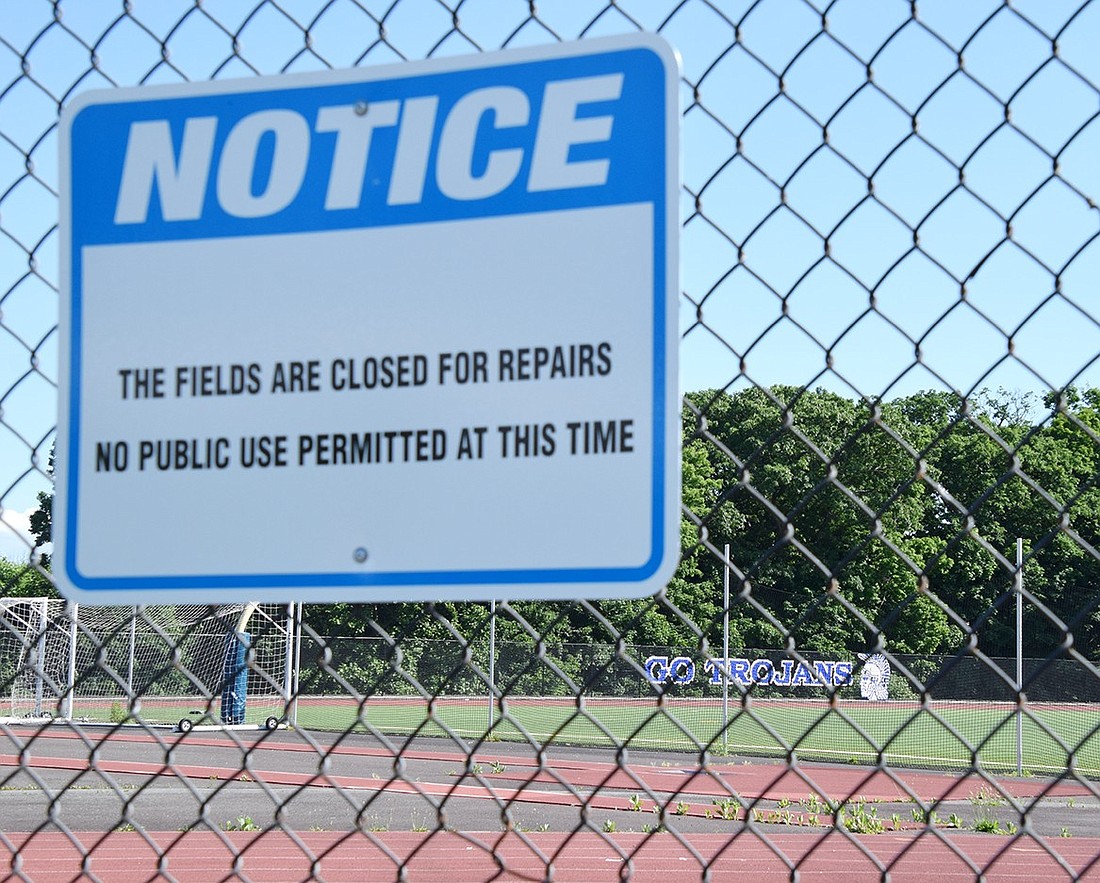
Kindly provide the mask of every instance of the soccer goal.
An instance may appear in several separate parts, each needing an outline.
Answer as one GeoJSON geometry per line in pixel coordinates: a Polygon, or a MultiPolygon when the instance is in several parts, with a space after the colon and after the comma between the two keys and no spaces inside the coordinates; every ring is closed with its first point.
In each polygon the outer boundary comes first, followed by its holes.
{"type": "Polygon", "coordinates": [[[0,720],[43,720],[57,717],[80,722],[171,726],[179,729],[240,727],[273,729],[284,723],[293,724],[297,648],[296,631],[297,605],[248,604],[228,605],[80,606],[56,599],[11,597],[0,602],[0,720]]]}

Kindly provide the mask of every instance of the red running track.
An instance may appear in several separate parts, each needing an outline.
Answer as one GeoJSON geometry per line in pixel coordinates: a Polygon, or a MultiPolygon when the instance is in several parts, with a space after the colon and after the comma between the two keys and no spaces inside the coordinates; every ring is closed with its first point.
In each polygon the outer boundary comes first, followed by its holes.
{"type": "MultiPolygon", "coordinates": [[[[478,750],[476,759],[483,767],[481,779],[508,783],[533,802],[564,802],[527,787],[537,782],[560,787],[563,782],[579,790],[647,789],[670,794],[708,798],[736,793],[746,799],[798,799],[813,791],[823,798],[836,802],[859,799],[878,802],[903,801],[915,796],[926,803],[966,798],[987,785],[1020,801],[1043,797],[1100,797],[1097,787],[1075,779],[1056,781],[1034,777],[1019,778],[901,768],[885,770],[856,766],[807,763],[792,765],[764,760],[748,763],[714,763],[707,767],[662,767],[556,757],[542,768],[534,757],[478,750]],[[508,768],[507,774],[490,772],[494,761],[508,768]]],[[[304,743],[260,739],[239,739],[253,749],[250,776],[274,786],[280,784],[401,790],[402,782],[359,777],[295,773],[271,768],[286,753],[317,755],[317,749],[304,743]]],[[[96,768],[108,773],[207,779],[232,779],[240,775],[240,767],[135,762],[98,758],[96,768]]],[[[86,770],[88,759],[49,755],[45,750],[54,740],[71,741],[79,738],[69,729],[36,732],[34,752],[28,756],[0,753],[0,767],[28,765],[38,768],[86,770]]],[[[407,750],[399,753],[406,760],[441,761],[462,769],[468,756],[456,748],[449,751],[407,750]]],[[[79,737],[82,742],[139,743],[148,745],[153,740],[148,733],[98,733],[88,730],[79,737]]],[[[380,748],[342,744],[324,749],[326,756],[394,758],[393,752],[380,748]]],[[[224,740],[191,734],[161,739],[164,743],[214,748],[232,747],[224,740]]],[[[483,787],[458,785],[460,796],[493,798],[483,787]]],[[[436,784],[450,793],[456,788],[451,776],[436,784]]],[[[616,808],[625,808],[625,799],[609,798],[616,808]]],[[[511,789],[493,787],[497,794],[511,789]]],[[[434,783],[420,783],[418,791],[434,783]]]]}
{"type": "Polygon", "coordinates": [[[40,883],[98,879],[115,883],[161,880],[197,881],[246,880],[270,883],[317,880],[339,883],[477,881],[553,880],[557,883],[596,883],[626,880],[648,883],[703,879],[749,881],[789,879],[797,869],[798,880],[826,882],[888,879],[894,883],[916,883],[984,880],[993,883],[1013,881],[1100,880],[1095,839],[1060,841],[1055,858],[1042,840],[959,834],[949,838],[878,835],[851,839],[836,830],[819,835],[768,833],[766,841],[747,829],[738,834],[651,834],[549,833],[461,834],[453,833],[221,832],[156,833],[116,832],[104,835],[0,834],[0,841],[19,852],[5,881],[30,880],[40,883]]]}
{"type": "MultiPolygon", "coordinates": [[[[54,881],[99,880],[121,883],[158,880],[347,881],[511,881],[515,880],[598,881],[757,880],[798,879],[830,883],[882,879],[888,873],[890,881],[1014,881],[1100,879],[1100,838],[1077,837],[1048,840],[1022,835],[1007,837],[927,829],[910,833],[855,836],[840,830],[792,833],[740,827],[723,833],[605,834],[592,829],[576,833],[318,832],[220,832],[0,833],[0,870],[7,880],[54,881]]],[[[563,782],[588,793],[590,808],[626,809],[626,798],[598,792],[640,783],[656,791],[702,796],[734,790],[745,798],[800,797],[813,787],[826,798],[897,799],[908,789],[925,800],[964,797],[985,780],[924,771],[871,769],[820,765],[718,764],[705,770],[637,766],[570,758],[555,759],[551,765],[557,787],[529,787],[548,778],[535,759],[501,754],[510,771],[484,786],[420,781],[415,789],[473,798],[573,804],[577,800],[563,782]]],[[[405,782],[277,770],[279,758],[317,750],[301,743],[259,740],[253,744],[252,778],[269,783],[400,791],[413,786],[405,782]]],[[[228,779],[241,776],[238,768],[99,759],[96,768],[105,773],[228,779]]],[[[49,753],[51,743],[61,749],[72,734],[56,731],[37,734],[33,754],[0,756],[0,765],[86,770],[88,760],[49,753]]],[[[1080,781],[998,780],[996,787],[1013,796],[1089,794],[1092,789],[1080,781]]],[[[461,761],[467,756],[457,751],[402,751],[407,760],[461,761]]],[[[392,757],[391,752],[368,746],[341,745],[327,750],[329,754],[392,757]]],[[[227,747],[224,740],[187,735],[191,747],[227,747]]],[[[149,734],[113,733],[111,742],[150,742],[149,734]]],[[[489,765],[496,756],[479,750],[478,760],[489,765]]]]}

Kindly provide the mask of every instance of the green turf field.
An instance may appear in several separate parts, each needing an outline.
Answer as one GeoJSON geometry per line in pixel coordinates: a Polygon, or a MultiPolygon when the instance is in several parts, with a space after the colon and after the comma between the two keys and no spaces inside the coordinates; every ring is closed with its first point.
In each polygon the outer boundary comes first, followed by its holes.
{"type": "MultiPolygon", "coordinates": [[[[504,714],[496,713],[490,739],[508,741],[530,739],[543,744],[618,746],[695,752],[703,748],[716,755],[735,754],[782,757],[792,752],[800,759],[876,765],[880,755],[889,766],[967,768],[978,763],[989,771],[1012,772],[1016,769],[1016,711],[1011,705],[988,706],[960,703],[937,703],[932,712],[914,703],[847,702],[832,710],[826,703],[756,700],[746,709],[737,700],[730,703],[730,723],[723,733],[720,701],[673,700],[662,709],[650,700],[586,700],[582,714],[571,701],[526,699],[507,701],[504,714]]],[[[297,703],[296,727],[321,731],[372,730],[389,735],[455,736],[467,741],[484,738],[491,723],[487,697],[439,700],[429,717],[425,703],[377,696],[365,702],[365,725],[357,705],[346,697],[308,698],[297,703]]],[[[1028,709],[1023,718],[1023,768],[1032,774],[1059,775],[1071,767],[1080,775],[1100,778],[1100,707],[1063,705],[1028,709]]],[[[158,700],[141,709],[142,722],[169,725],[188,717],[197,726],[218,724],[218,700],[208,709],[158,700]]],[[[285,717],[267,702],[249,704],[246,723],[258,726],[269,716],[285,717]]],[[[110,708],[104,703],[96,709],[86,708],[78,719],[110,721],[110,708]]]]}
{"type": "MultiPolygon", "coordinates": [[[[524,733],[541,743],[608,745],[623,743],[639,748],[695,751],[704,746],[712,753],[784,756],[791,750],[801,759],[876,764],[880,751],[887,765],[968,767],[977,762],[990,771],[1016,770],[1016,709],[947,703],[935,705],[935,715],[913,703],[851,703],[833,711],[825,704],[755,701],[749,711],[731,702],[729,728],[722,734],[722,708],[717,702],[687,702],[659,710],[652,702],[586,703],[584,715],[571,705],[525,700],[508,703],[506,715],[498,717],[491,736],[503,740],[524,739],[524,733]]],[[[1034,774],[1058,774],[1071,766],[1081,775],[1100,776],[1100,708],[1063,706],[1028,711],[1023,717],[1023,767],[1034,774]]],[[[463,739],[484,737],[490,719],[486,698],[437,704],[430,720],[423,704],[392,704],[381,698],[365,704],[368,726],[386,734],[442,735],[446,728],[463,739]]],[[[320,706],[303,701],[298,710],[298,726],[307,729],[338,730],[362,726],[351,703],[320,706]]]]}

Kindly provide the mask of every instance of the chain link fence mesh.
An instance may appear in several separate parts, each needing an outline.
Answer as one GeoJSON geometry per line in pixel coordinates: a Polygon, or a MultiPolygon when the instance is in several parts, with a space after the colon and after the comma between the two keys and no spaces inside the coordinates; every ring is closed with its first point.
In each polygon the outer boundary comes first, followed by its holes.
{"type": "MultiPolygon", "coordinates": [[[[926,878],[932,868],[993,880],[1011,865],[1072,880],[1089,876],[1100,853],[1100,670],[1100,520],[1100,213],[1100,3],[833,0],[551,2],[414,0],[77,2],[22,0],[0,12],[0,590],[0,721],[0,846],[12,879],[118,879],[120,842],[136,879],[408,879],[450,868],[456,879],[648,879],[669,860],[684,878],[718,879],[733,870],[794,878],[839,861],[857,878],[926,878]],[[208,651],[191,651],[219,611],[168,617],[142,609],[90,623],[62,605],[12,600],[51,597],[49,511],[58,378],[58,112],[84,90],[374,65],[639,31],[661,33],[682,57],[681,387],[684,393],[682,564],[668,589],[647,601],[300,606],[269,615],[273,662],[247,655],[250,677],[281,698],[251,732],[225,727],[208,651]],[[136,645],[156,651],[132,675],[136,645]]],[[[425,551],[443,524],[424,501],[425,551]]],[[[620,515],[608,500],[607,531],[620,515]]]]}

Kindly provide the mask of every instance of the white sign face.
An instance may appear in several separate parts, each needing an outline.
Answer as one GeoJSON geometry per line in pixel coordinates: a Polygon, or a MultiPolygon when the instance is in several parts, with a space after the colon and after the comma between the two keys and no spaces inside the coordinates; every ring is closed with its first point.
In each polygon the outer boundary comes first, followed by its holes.
{"type": "Polygon", "coordinates": [[[666,585],[679,554],[679,413],[676,339],[678,175],[677,62],[665,42],[641,35],[384,68],[87,93],[62,118],[62,382],[54,521],[56,576],[64,594],[87,604],[251,600],[337,601],[642,596],[666,585]]]}

